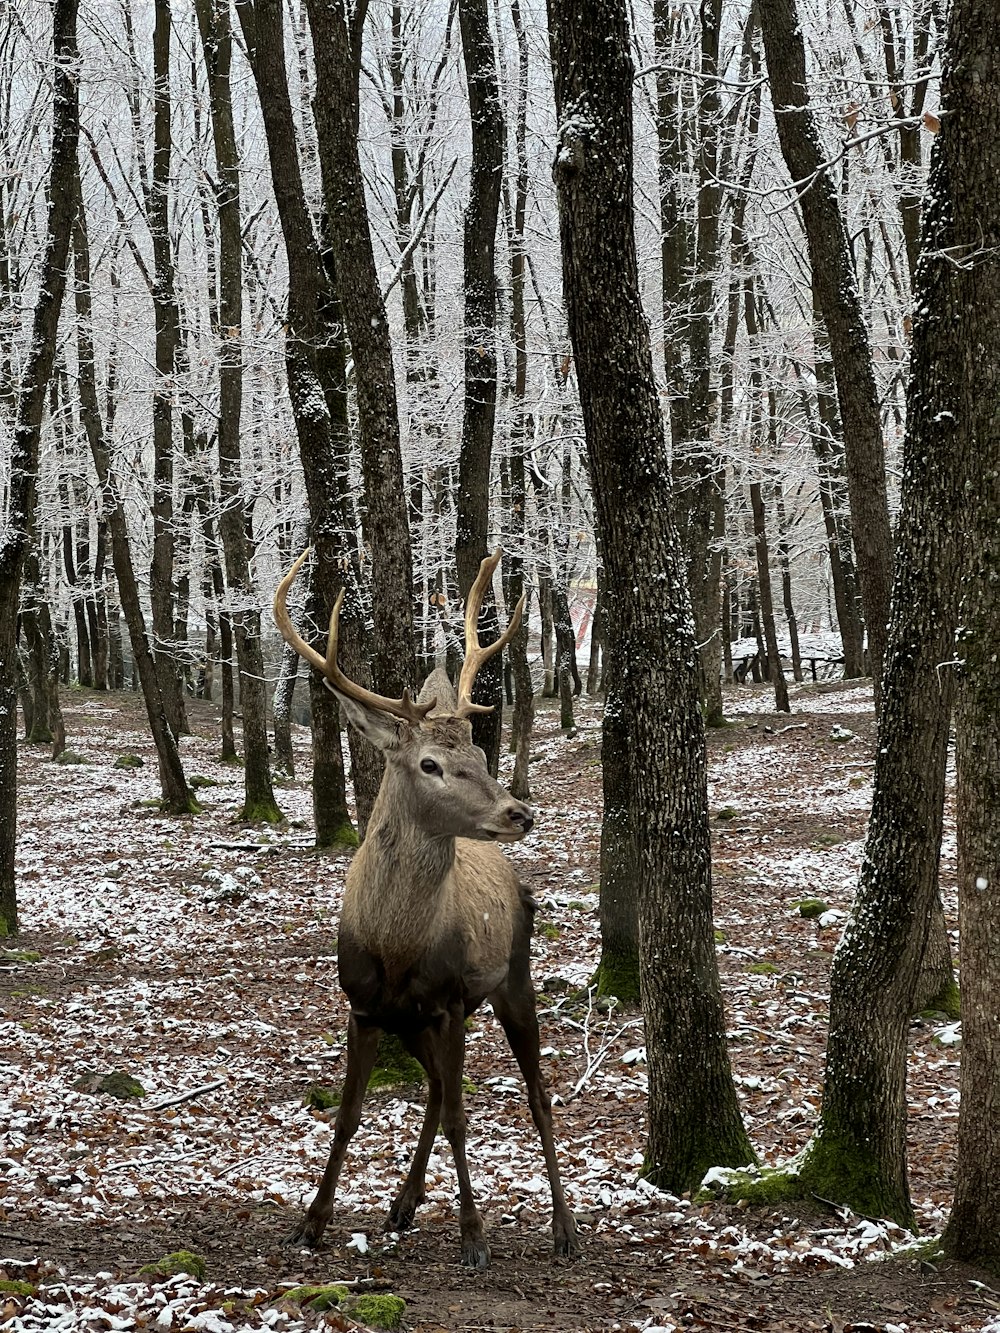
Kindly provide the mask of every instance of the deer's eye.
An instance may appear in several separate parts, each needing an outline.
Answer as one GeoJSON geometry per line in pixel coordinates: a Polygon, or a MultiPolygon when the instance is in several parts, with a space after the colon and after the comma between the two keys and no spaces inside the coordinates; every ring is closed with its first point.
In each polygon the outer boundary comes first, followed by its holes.
{"type": "Polygon", "coordinates": [[[422,771],[428,774],[437,775],[442,775],[442,770],[439,764],[433,758],[423,758],[420,765],[422,771]]]}

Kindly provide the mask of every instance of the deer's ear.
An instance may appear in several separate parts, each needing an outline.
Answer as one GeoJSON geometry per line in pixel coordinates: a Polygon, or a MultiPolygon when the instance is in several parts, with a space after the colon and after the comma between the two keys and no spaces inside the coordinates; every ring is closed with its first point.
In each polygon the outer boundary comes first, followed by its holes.
{"type": "Polygon", "coordinates": [[[390,751],[399,747],[401,740],[401,729],[403,724],[397,719],[379,709],[367,707],[346,696],[334,688],[328,680],[324,678],[324,684],[335,696],[348,722],[371,744],[382,751],[390,751]]]}

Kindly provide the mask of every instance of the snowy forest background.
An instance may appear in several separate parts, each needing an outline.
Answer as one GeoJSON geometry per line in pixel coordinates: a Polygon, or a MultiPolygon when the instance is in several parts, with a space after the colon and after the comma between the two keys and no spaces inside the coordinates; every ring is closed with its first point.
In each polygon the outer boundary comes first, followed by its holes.
{"type": "MultiPolygon", "coordinates": [[[[759,46],[746,6],[725,5],[718,78],[702,78],[698,7],[635,7],[637,239],[643,292],[665,407],[684,393],[694,278],[709,280],[714,412],[710,440],[725,466],[724,580],[728,593],[727,637],[753,637],[757,578],[749,487],[761,486],[773,576],[791,578],[785,609],[809,635],[838,631],[828,546],[833,539],[851,563],[839,447],[823,402],[824,342],[817,338],[809,263],[769,108],[759,46]],[[721,214],[715,253],[697,253],[699,191],[708,184],[721,214]],[[685,255],[682,273],[664,273],[661,234],[668,205],[685,255]],[[727,298],[733,285],[750,291],[755,311],[726,330],[727,298]],[[677,112],[667,126],[657,114],[661,86],[677,112]],[[824,490],[836,532],[824,527],[824,490]]],[[[154,335],[152,6],[100,6],[81,10],[82,189],[90,236],[93,337],[105,432],[145,602],[154,540],[152,411],[159,392],[173,413],[172,479],[163,520],[173,547],[173,650],[185,673],[218,650],[217,617],[238,595],[213,579],[218,550],[218,178],[201,41],[193,8],[171,6],[170,155],[165,201],[180,342],[166,386],[157,373],[154,335]]],[[[469,117],[455,7],[376,5],[363,26],[359,137],[374,250],[392,336],[420,627],[441,645],[440,597],[455,601],[455,498],[463,412],[463,214],[469,190],[469,117]]],[[[512,450],[524,454],[530,479],[523,536],[513,538],[533,575],[569,594],[578,630],[588,624],[597,590],[597,559],[573,368],[563,313],[552,165],[555,127],[544,14],[498,6],[491,10],[504,115],[503,192],[497,242],[499,386],[491,491],[492,533],[505,536],[503,486],[512,450]],[[526,385],[516,402],[511,266],[518,249],[525,254],[526,385]],[[528,184],[522,225],[514,217],[521,115],[528,184]],[[528,437],[514,430],[516,413],[528,415],[528,437]]],[[[891,483],[897,476],[912,299],[905,219],[921,195],[936,96],[931,7],[844,3],[803,4],[813,103],[845,211],[871,338],[891,483]]],[[[307,513],[284,368],[287,271],[257,97],[236,26],[231,87],[238,152],[244,294],[240,490],[252,546],[251,601],[257,610],[304,541],[307,513]]],[[[117,603],[97,483],[81,418],[72,310],[66,311],[44,435],[38,516],[38,585],[82,681],[95,678],[88,647],[105,597],[115,633],[117,603]]],[[[47,120],[51,105],[50,32],[38,7],[7,5],[3,46],[2,371],[8,403],[28,334],[46,222],[47,120]]],[[[317,218],[323,200],[311,101],[316,87],[306,15],[302,5],[286,7],[287,61],[307,198],[317,218]]],[[[122,679],[115,648],[96,670],[122,679]]],[[[356,456],[350,484],[361,488],[356,456]]]]}

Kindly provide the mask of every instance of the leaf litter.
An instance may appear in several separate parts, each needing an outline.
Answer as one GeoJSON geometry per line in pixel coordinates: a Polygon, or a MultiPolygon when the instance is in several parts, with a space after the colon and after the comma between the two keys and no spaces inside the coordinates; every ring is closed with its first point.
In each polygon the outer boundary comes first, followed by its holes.
{"type": "MultiPolygon", "coordinates": [[[[603,1012],[586,990],[600,954],[597,882],[600,820],[599,708],[577,700],[578,734],[563,738],[555,711],[541,710],[532,766],[537,829],[511,852],[541,906],[533,953],[546,1075],[554,1096],[563,1181],[581,1228],[584,1256],[570,1265],[550,1258],[547,1181],[515,1066],[490,1011],[478,1014],[468,1035],[469,1158],[494,1257],[485,1276],[459,1268],[454,1168],[442,1139],[428,1162],[427,1198],[410,1233],[385,1237],[381,1224],[419,1133],[423,1102],[417,1087],[371,1094],[342,1177],[327,1246],[315,1253],[283,1248],[283,1236],[312,1195],[328,1151],[334,1116],[303,1104],[311,1084],[340,1088],[347,1010],[336,980],[336,929],[347,859],[309,848],[310,793],[304,776],[278,789],[287,824],[276,831],[233,825],[242,797],[242,772],[218,761],[214,710],[192,700],[195,734],[181,743],[187,771],[211,777],[198,818],[164,819],[155,808],[156,764],[133,697],[78,694],[66,700],[67,727],[86,765],[56,768],[40,747],[20,747],[19,948],[40,961],[0,963],[4,1045],[0,1065],[0,1278],[35,1294],[0,1291],[0,1323],[6,1331],[81,1329],[300,1330],[351,1325],[339,1311],[310,1312],[281,1297],[295,1285],[336,1282],[404,1297],[409,1329],[858,1329],[927,1333],[982,1328],[1000,1306],[971,1271],[907,1255],[908,1233],[815,1200],[757,1209],[666,1196],[642,1180],[647,1085],[641,1016],[615,1005],[603,1012]],[[139,1278],[142,1265],[183,1248],[205,1258],[206,1277],[139,1278]],[[74,1088],[83,1076],[117,1071],[136,1079],[145,1095],[123,1100],[74,1088]],[[114,769],[122,751],[143,755],[144,768],[114,769]]],[[[709,736],[717,937],[733,1065],[746,1123],[764,1165],[787,1160],[805,1145],[819,1108],[830,959],[855,887],[870,793],[873,727],[870,690],[849,688],[800,693],[793,705],[804,726],[782,733],[762,690],[741,689],[729,705],[737,725],[709,736]],[[827,903],[827,921],[801,918],[795,904],[807,896],[827,903]],[[846,747],[828,736],[846,720],[854,737],[846,747]]],[[[915,1019],[910,1050],[910,1180],[922,1232],[939,1232],[947,1213],[957,1111],[960,1025],[915,1019]]],[[[941,865],[946,914],[955,925],[954,834],[948,829],[941,865]]],[[[308,774],[308,732],[295,729],[299,774],[308,774]]]]}

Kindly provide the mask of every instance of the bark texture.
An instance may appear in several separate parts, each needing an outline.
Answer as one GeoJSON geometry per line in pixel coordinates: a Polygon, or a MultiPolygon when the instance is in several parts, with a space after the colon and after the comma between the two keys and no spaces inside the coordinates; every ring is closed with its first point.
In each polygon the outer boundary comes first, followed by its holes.
{"type": "Polygon", "coordinates": [[[218,175],[216,191],[219,241],[218,283],[219,301],[215,326],[219,352],[219,416],[217,429],[221,507],[219,523],[232,608],[230,613],[238,664],[243,725],[245,801],[239,816],[248,821],[280,822],[282,816],[273,793],[269,761],[264,664],[259,613],[250,570],[248,547],[248,515],[243,500],[241,449],[241,424],[243,389],[242,331],[243,290],[239,160],[233,115],[230,77],[232,53],[229,0],[195,0],[208,78],[209,98],[218,175]]]}
{"type": "Polygon", "coordinates": [[[704,727],[699,698],[699,667],[680,542],[674,522],[669,472],[648,330],[639,296],[633,213],[631,59],[624,0],[549,0],[548,13],[558,124],[555,167],[568,321],[576,363],[592,481],[607,571],[609,634],[622,687],[631,764],[628,780],[629,810],[642,886],[639,908],[642,992],[647,1034],[650,1094],[646,1174],[657,1185],[677,1192],[697,1185],[709,1166],[751,1162],[754,1157],[742,1123],[729,1063],[713,934],[704,727]]]}
{"type": "MultiPolygon", "coordinates": [[[[464,218],[464,347],[465,395],[457,496],[456,563],[460,593],[465,599],[488,552],[490,479],[497,390],[495,243],[503,174],[504,124],[487,0],[459,0],[458,11],[470,107],[472,146],[469,199],[464,218]]],[[[493,712],[473,718],[474,741],[485,751],[490,772],[498,773],[502,720],[502,662],[499,656],[492,658],[478,675],[473,696],[476,702],[493,705],[493,712]]],[[[479,640],[485,645],[499,637],[496,604],[488,598],[479,640]]]]}
{"type": "Polygon", "coordinates": [[[358,149],[358,83],[361,59],[361,36],[367,4],[362,0],[349,21],[343,8],[326,0],[307,0],[316,67],[315,118],[330,239],[336,266],[339,299],[353,354],[365,509],[361,523],[371,562],[372,615],[372,674],[376,690],[395,698],[416,680],[412,604],[412,558],[407,516],[394,369],[388,324],[373,253],[364,183],[358,149]]]}
{"type": "Polygon", "coordinates": [[[823,167],[824,154],[808,95],[804,38],[794,0],[759,0],[759,11],[772,99],[781,149],[793,182],[797,185],[815,287],[829,337],[844,435],[846,468],[862,602],[864,606],[876,703],[879,707],[892,575],[892,537],[888,510],[884,448],[872,356],[846,229],[832,178],[823,167]]]}
{"type": "Polygon", "coordinates": [[[956,343],[950,373],[958,383],[957,414],[950,427],[962,438],[969,464],[963,525],[968,528],[969,550],[960,615],[959,651],[964,660],[957,700],[958,833],[961,947],[962,1069],[954,1207],[943,1237],[947,1253],[1000,1270],[1000,1029],[996,1018],[1000,990],[1000,543],[1000,200],[996,188],[1000,156],[1000,11],[991,0],[955,0],[951,13],[942,95],[946,110],[928,210],[942,210],[944,227],[936,240],[942,252],[934,261],[925,253],[921,264],[936,264],[948,303],[938,317],[956,343]]]}
{"type": "MultiPolygon", "coordinates": [[[[341,619],[344,662],[353,679],[367,680],[365,621],[356,583],[357,554],[351,539],[357,527],[344,521],[344,479],[348,447],[346,393],[333,389],[343,351],[329,324],[333,301],[305,197],[285,67],[282,9],[279,0],[239,0],[238,11],[251,59],[268,145],[272,180],[286,251],[289,273],[288,312],[285,353],[290,400],[296,428],[310,514],[310,536],[316,555],[313,584],[322,604],[322,624],[326,624],[339,591],[347,583],[352,591],[341,619]]],[[[339,730],[326,717],[313,736],[313,802],[316,833],[344,823],[339,815],[346,803],[340,762],[326,751],[326,744],[340,746],[339,730]]],[[[363,828],[378,788],[381,769],[361,759],[354,771],[359,822],[363,828]]],[[[331,695],[325,707],[337,706],[331,695]]]]}
{"type": "Polygon", "coordinates": [[[56,0],[53,9],[53,123],[46,244],[40,267],[39,294],[34,313],[31,340],[21,372],[16,421],[12,440],[7,529],[0,550],[0,936],[18,933],[15,871],[17,754],[16,705],[18,674],[16,632],[19,591],[35,507],[40,435],[48,383],[55,357],[59,319],[66,283],[66,274],[76,196],[76,164],[79,135],[77,0],[56,0]]]}
{"type": "Polygon", "coordinates": [[[155,325],[155,384],[153,396],[153,448],[154,454],[152,499],[153,541],[150,584],[154,655],[161,694],[171,728],[177,736],[188,731],[181,681],[174,650],[173,584],[174,574],[174,472],[173,403],[180,338],[180,317],[175,288],[174,256],[170,229],[171,167],[172,140],[170,71],[172,18],[169,0],[156,0],[153,42],[153,84],[154,138],[151,185],[146,194],[146,215],[151,236],[154,267],[152,290],[155,325]]]}
{"type": "MultiPolygon", "coordinates": [[[[807,1150],[802,1177],[810,1190],[864,1212],[912,1222],[906,1167],[906,1043],[913,996],[936,896],[936,885],[961,586],[967,558],[987,561],[996,549],[996,476],[986,483],[983,468],[998,467],[996,393],[983,376],[995,376],[1000,354],[996,320],[969,320],[969,310],[996,311],[1000,294],[993,248],[1000,240],[994,181],[1000,112],[995,74],[1000,27],[995,7],[964,0],[955,10],[942,90],[943,126],[933,157],[916,285],[915,322],[894,588],[874,781],[873,806],[857,899],[832,970],[830,1033],[820,1129],[807,1150]],[[979,529],[979,519],[992,503],[992,530],[979,529]]],[[[992,779],[977,771],[979,784],[992,779]]]]}

